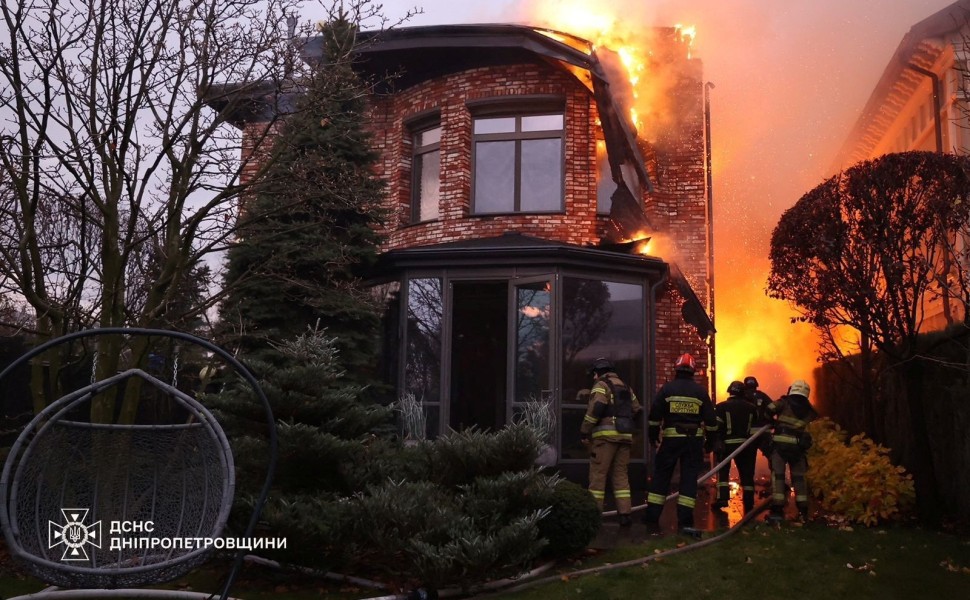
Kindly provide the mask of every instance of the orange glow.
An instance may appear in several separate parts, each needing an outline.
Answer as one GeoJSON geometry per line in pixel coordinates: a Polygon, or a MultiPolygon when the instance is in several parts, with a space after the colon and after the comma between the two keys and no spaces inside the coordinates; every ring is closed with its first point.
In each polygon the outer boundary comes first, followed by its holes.
{"type": "Polygon", "coordinates": [[[750,281],[752,273],[766,273],[770,270],[767,258],[737,257],[741,264],[732,269],[723,268],[715,273],[717,294],[715,301],[717,334],[716,339],[716,397],[723,400],[726,396],[725,390],[730,382],[752,374],[758,379],[761,389],[774,399],[783,394],[794,379],[804,379],[814,386],[813,370],[818,366],[816,362],[817,335],[809,325],[802,323],[789,323],[793,313],[786,303],[769,298],[762,289],[755,288],[750,281]]]}
{"type": "MultiPolygon", "coordinates": [[[[809,325],[790,323],[793,312],[786,303],[766,297],[764,287],[770,265],[767,258],[767,242],[775,210],[758,204],[761,196],[778,196],[774,190],[761,188],[770,178],[749,169],[731,179],[730,173],[738,170],[742,154],[747,157],[758,150],[744,145],[765,127],[759,112],[772,110],[770,105],[744,111],[751,118],[740,132],[737,126],[724,133],[725,116],[730,110],[723,97],[736,89],[750,88],[727,79],[719,88],[712,114],[718,129],[714,133],[712,168],[716,187],[714,217],[716,247],[714,315],[717,332],[714,349],[716,364],[714,397],[723,400],[728,383],[752,375],[758,378],[762,390],[777,399],[794,379],[813,380],[817,351],[817,336],[809,325]],[[751,236],[738,234],[742,229],[756,232],[751,236]],[[761,229],[762,219],[772,221],[761,229]]],[[[589,40],[602,64],[609,58],[625,71],[632,90],[625,97],[614,87],[610,87],[621,106],[627,107],[638,137],[655,143],[662,132],[678,124],[676,107],[669,101],[673,88],[686,76],[704,81],[699,62],[692,60],[695,41],[701,52],[712,53],[710,44],[723,40],[728,21],[713,19],[710,14],[690,14],[687,9],[665,23],[651,20],[655,13],[644,10],[642,2],[590,3],[585,0],[533,0],[521,16],[529,24],[567,32],[589,40]],[[702,38],[692,21],[702,26],[702,38]]],[[[674,240],[653,231],[639,232],[626,242],[649,239],[634,250],[688,267],[700,257],[682,255],[674,240]]],[[[691,280],[697,291],[706,289],[707,282],[691,280]]],[[[724,62],[723,56],[701,56],[701,59],[724,62]]],[[[730,47],[718,42],[717,52],[726,52],[730,47]]],[[[771,98],[761,93],[759,101],[771,98]]]]}

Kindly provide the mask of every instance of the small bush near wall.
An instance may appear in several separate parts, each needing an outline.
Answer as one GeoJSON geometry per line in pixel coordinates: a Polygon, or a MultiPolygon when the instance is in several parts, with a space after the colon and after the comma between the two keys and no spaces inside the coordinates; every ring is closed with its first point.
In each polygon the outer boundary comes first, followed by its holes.
{"type": "Polygon", "coordinates": [[[592,496],[587,490],[575,483],[565,480],[560,480],[554,490],[550,511],[539,523],[540,536],[548,542],[544,554],[556,558],[566,557],[581,551],[586,548],[596,535],[601,523],[601,513],[592,496]]]}
{"type": "Polygon", "coordinates": [[[831,420],[823,418],[812,423],[808,428],[815,442],[808,455],[809,464],[808,479],[811,492],[824,511],[845,517],[852,522],[868,526],[899,519],[907,515],[916,502],[912,476],[906,473],[904,468],[893,465],[889,458],[889,449],[874,443],[862,433],[851,437],[831,420]]]}

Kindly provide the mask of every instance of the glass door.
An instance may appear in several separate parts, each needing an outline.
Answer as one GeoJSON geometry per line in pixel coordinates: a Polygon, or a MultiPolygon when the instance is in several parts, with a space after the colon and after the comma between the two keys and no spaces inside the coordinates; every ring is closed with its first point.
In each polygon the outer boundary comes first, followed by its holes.
{"type": "MultiPolygon", "coordinates": [[[[515,280],[511,288],[513,312],[510,316],[510,340],[513,352],[510,357],[509,383],[511,391],[511,418],[517,416],[527,402],[549,399],[555,400],[556,390],[553,368],[554,346],[553,275],[515,280]]],[[[559,408],[554,404],[554,414],[559,408]]]]}

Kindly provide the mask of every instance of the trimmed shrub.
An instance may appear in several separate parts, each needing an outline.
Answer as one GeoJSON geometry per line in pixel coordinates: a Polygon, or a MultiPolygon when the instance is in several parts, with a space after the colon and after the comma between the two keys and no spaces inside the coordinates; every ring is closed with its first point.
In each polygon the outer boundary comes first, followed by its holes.
{"type": "Polygon", "coordinates": [[[868,526],[902,518],[914,506],[915,494],[912,478],[903,467],[893,465],[889,459],[889,450],[877,444],[862,433],[847,439],[847,433],[829,419],[821,418],[808,425],[815,443],[808,454],[809,467],[807,477],[811,492],[823,510],[846,518],[852,522],[868,526]]]}
{"type": "Polygon", "coordinates": [[[539,523],[539,535],[548,541],[544,554],[549,557],[558,558],[569,556],[585,549],[594,538],[601,524],[601,513],[590,493],[578,484],[561,479],[553,490],[549,512],[539,523]]]}

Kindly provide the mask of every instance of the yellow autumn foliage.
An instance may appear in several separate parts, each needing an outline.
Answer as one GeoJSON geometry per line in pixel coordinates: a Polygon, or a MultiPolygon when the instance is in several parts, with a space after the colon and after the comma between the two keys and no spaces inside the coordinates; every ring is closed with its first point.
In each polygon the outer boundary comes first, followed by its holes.
{"type": "Polygon", "coordinates": [[[815,442],[808,453],[809,468],[807,475],[810,492],[824,511],[845,517],[852,522],[868,526],[899,519],[908,514],[915,502],[915,492],[912,477],[904,468],[893,465],[889,458],[889,450],[861,434],[850,436],[830,419],[822,418],[811,423],[808,428],[815,442]]]}

